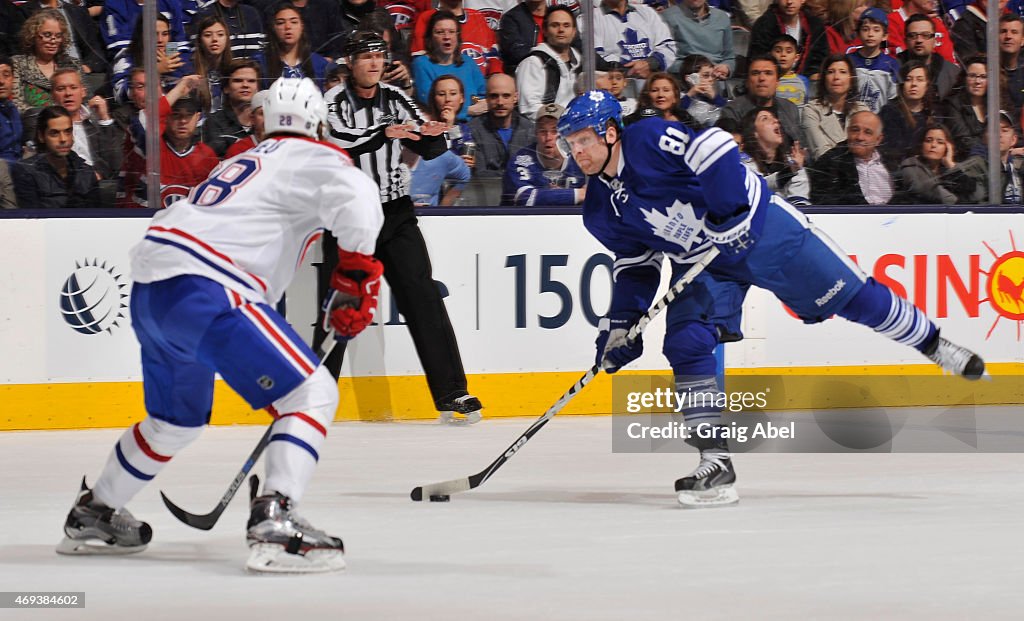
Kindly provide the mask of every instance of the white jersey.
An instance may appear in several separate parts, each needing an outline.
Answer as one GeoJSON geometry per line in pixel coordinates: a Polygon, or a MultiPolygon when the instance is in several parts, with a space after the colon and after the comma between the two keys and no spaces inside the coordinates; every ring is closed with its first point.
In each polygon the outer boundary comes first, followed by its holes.
{"type": "Polygon", "coordinates": [[[131,250],[132,279],[145,284],[182,275],[200,275],[218,282],[251,302],[275,303],[281,298],[308,250],[327,227],[335,236],[341,249],[371,255],[384,219],[377,185],[338,147],[300,137],[269,138],[254,148],[222,163],[205,182],[195,187],[188,198],[177,202],[154,217],[143,241],[131,250]]]}

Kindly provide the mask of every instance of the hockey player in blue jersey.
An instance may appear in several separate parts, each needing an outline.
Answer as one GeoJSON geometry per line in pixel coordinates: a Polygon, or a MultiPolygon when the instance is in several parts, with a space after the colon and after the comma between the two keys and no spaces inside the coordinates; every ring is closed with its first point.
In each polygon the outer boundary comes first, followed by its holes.
{"type": "MultiPolygon", "coordinates": [[[[919,309],[861,271],[847,256],[800,212],[768,189],[765,180],[741,164],[737,146],[730,134],[716,128],[700,131],[658,118],[644,119],[623,131],[620,105],[608,92],[591,90],[571,101],[557,127],[565,145],[585,174],[592,176],[584,207],[584,222],[589,231],[616,253],[612,306],[599,335],[597,356],[610,373],[641,356],[642,339],[627,343],[624,336],[634,319],[650,305],[658,281],[635,270],[648,256],[639,251],[689,254],[699,250],[703,234],[722,254],[705,270],[717,282],[767,288],[808,324],[837,315],[866,326],[895,341],[915,348],[944,370],[974,380],[983,376],[986,365],[978,355],[941,337],[938,329],[919,309]],[[630,296],[631,313],[622,315],[623,296],[630,296]]],[[[675,484],[682,503],[695,491],[715,504],[736,500],[716,497],[714,489],[731,485],[735,478],[724,442],[712,447],[699,446],[702,459],[697,471],[675,484]]],[[[676,335],[670,306],[665,352],[677,375],[674,346],[687,347],[676,335]]],[[[732,301],[727,297],[715,298],[720,307],[732,301]]]]}

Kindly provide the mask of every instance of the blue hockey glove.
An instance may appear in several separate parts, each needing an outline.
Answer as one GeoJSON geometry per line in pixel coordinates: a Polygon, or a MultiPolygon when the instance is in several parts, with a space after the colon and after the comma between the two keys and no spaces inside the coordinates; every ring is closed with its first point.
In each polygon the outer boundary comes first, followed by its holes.
{"type": "Polygon", "coordinates": [[[705,230],[708,238],[720,251],[723,256],[737,258],[747,254],[753,247],[760,237],[764,207],[751,214],[751,208],[747,207],[726,217],[714,216],[709,212],[705,218],[705,230]]]}
{"type": "Polygon", "coordinates": [[[639,320],[640,314],[631,312],[616,312],[608,315],[599,322],[599,334],[596,340],[596,363],[609,374],[614,374],[622,367],[640,357],[643,352],[643,346],[642,335],[638,335],[634,341],[630,342],[625,339],[629,329],[639,320]]]}

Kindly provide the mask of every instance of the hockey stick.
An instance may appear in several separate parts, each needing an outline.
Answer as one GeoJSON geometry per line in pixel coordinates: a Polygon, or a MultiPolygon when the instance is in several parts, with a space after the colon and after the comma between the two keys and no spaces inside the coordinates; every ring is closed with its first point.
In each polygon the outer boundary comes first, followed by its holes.
{"type": "MultiPolygon", "coordinates": [[[[510,459],[577,394],[601,371],[600,364],[595,364],[539,418],[484,470],[471,476],[414,488],[410,494],[413,501],[420,501],[424,499],[445,501],[449,495],[479,487],[510,459]]],[[[719,255],[718,248],[713,247],[684,274],[648,312],[644,314],[628,332],[626,339],[632,341],[640,335],[651,321],[657,316],[719,255]]]]}
{"type": "MultiPolygon", "coordinates": [[[[231,483],[211,513],[203,515],[192,514],[175,505],[161,490],[160,495],[167,509],[180,521],[192,527],[203,530],[210,530],[217,522],[257,461],[270,442],[272,430],[275,424],[271,423],[253,450],[247,458],[241,469],[231,483]]],[[[315,353],[320,357],[321,363],[329,355],[337,343],[339,339],[329,338],[326,348],[318,349],[315,353]]]]}

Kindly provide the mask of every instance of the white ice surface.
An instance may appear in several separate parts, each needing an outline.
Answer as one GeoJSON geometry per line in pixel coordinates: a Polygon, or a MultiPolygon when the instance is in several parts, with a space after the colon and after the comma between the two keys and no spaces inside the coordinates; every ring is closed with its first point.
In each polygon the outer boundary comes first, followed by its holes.
{"type": "Polygon", "coordinates": [[[95,479],[119,431],[0,433],[0,591],[85,591],[85,610],[0,610],[0,619],[196,620],[307,619],[581,620],[690,619],[1024,619],[1024,457],[1019,454],[753,454],[736,456],[741,504],[726,509],[686,510],[677,507],[671,483],[696,465],[695,454],[612,454],[609,418],[556,418],[489,482],[444,504],[412,503],[411,487],[478,472],[529,425],[528,419],[488,421],[469,429],[422,424],[335,424],[301,511],[314,524],[346,540],[348,570],[328,576],[261,577],[244,574],[246,502],[238,497],[212,532],[195,531],[175,521],[158,500],[160,488],[185,509],[202,514],[212,508],[263,430],[255,427],[210,428],[128,506],[135,515],[153,524],[154,540],[147,551],[131,557],[60,557],[53,552],[82,474],[95,479]]]}

